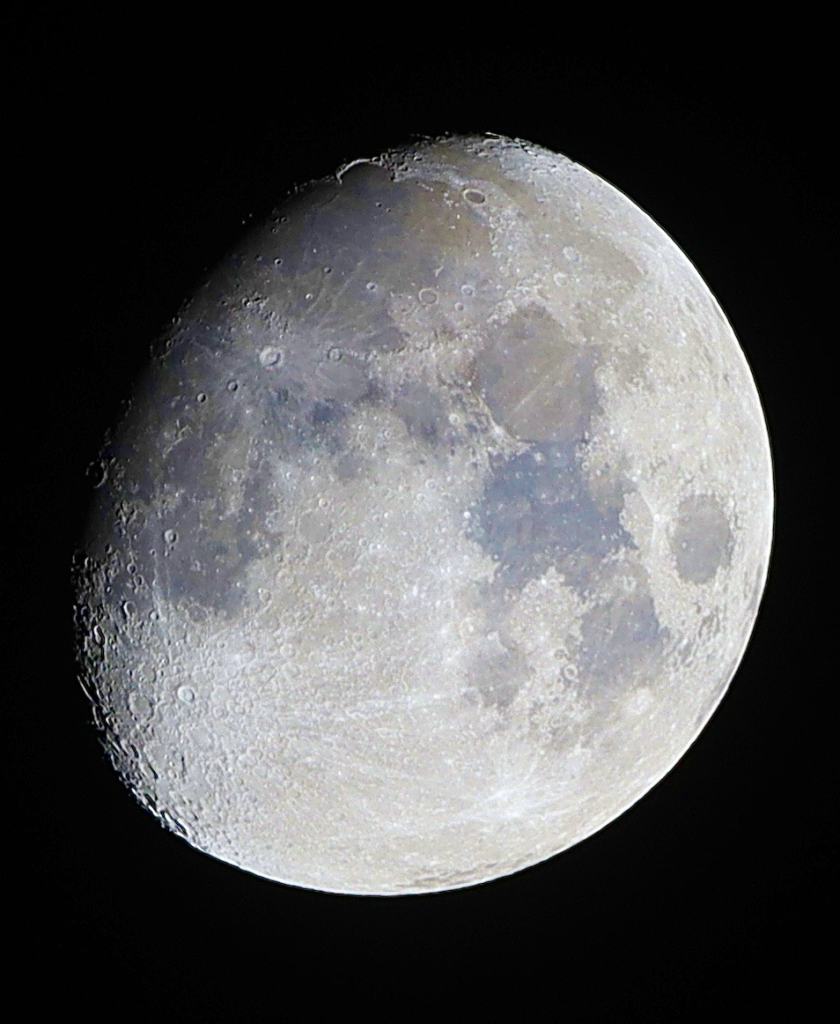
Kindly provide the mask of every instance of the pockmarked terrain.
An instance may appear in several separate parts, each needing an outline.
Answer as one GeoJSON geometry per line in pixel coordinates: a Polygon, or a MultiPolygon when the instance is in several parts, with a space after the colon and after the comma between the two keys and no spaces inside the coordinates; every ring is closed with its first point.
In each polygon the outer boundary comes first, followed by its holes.
{"type": "Polygon", "coordinates": [[[75,567],[77,637],[84,682],[114,765],[138,799],[192,845],[252,872],[295,885],[343,893],[401,894],[454,888],[496,878],[548,858],[603,827],[647,792],[681,757],[716,708],[744,653],[767,576],[774,504],[768,438],[754,382],[731,327],[696,269],[660,227],[613,186],[564,157],[523,142],[489,136],[441,138],[354,163],[298,191],[244,239],[181,310],[101,453],[89,530],[75,567]]]}

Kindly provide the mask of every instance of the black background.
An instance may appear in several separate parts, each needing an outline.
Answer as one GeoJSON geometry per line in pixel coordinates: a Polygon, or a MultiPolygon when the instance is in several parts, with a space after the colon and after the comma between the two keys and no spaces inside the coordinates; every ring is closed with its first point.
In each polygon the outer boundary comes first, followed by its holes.
{"type": "Polygon", "coordinates": [[[827,991],[827,864],[835,849],[829,761],[834,748],[832,663],[815,617],[821,492],[812,388],[827,368],[822,351],[830,332],[816,305],[814,279],[825,253],[816,233],[826,202],[812,171],[826,135],[812,35],[732,40],[721,25],[705,41],[678,31],[660,44],[638,29],[613,36],[530,20],[526,38],[499,22],[488,40],[475,35],[477,12],[400,9],[405,28],[338,24],[324,7],[296,13],[305,27],[265,23],[252,12],[210,25],[206,14],[178,24],[152,14],[119,24],[54,14],[26,46],[13,97],[22,119],[20,155],[32,159],[24,188],[35,243],[22,289],[7,298],[34,330],[23,347],[34,410],[12,426],[8,448],[24,452],[26,486],[10,490],[20,526],[10,545],[18,599],[8,622],[11,657],[8,833],[10,930],[22,976],[39,964],[30,999],[83,1006],[91,1019],[255,1020],[269,1018],[452,1019],[705,1020],[729,1013],[801,1012],[807,1020],[827,991]],[[441,894],[390,899],[333,896],[272,884],[195,852],[134,805],[103,759],[71,657],[69,558],[84,519],[88,465],[157,334],[208,266],[295,184],[420,134],[493,130],[561,151],[617,185],[655,218],[691,257],[733,323],[757,381],[771,431],[778,498],[776,538],[769,582],[755,632],[733,685],[705,732],[665,780],[620,819],[560,857],[492,884],[441,894]]]}

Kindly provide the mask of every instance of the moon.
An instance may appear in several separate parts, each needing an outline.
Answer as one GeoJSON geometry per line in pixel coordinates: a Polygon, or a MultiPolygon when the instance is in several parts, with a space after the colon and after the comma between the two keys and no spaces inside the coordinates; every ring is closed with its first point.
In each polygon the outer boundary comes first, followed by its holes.
{"type": "Polygon", "coordinates": [[[617,189],[572,160],[520,140],[490,135],[433,138],[344,166],[292,194],[209,275],[167,330],[100,453],[88,527],[74,562],[76,636],[83,683],[112,763],[138,801],[198,850],[271,880],[334,893],[396,895],[454,889],[506,876],[569,848],[625,812],[676,764],[713,714],[743,657],[765,585],[772,534],[773,488],[769,442],[756,386],[731,326],[696,269],[662,228],[617,189]]]}

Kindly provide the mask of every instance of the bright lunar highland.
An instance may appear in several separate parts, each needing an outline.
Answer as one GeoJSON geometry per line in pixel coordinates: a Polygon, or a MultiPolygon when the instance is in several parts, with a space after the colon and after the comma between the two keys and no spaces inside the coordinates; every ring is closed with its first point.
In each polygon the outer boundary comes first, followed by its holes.
{"type": "Polygon", "coordinates": [[[450,889],[490,880],[544,860],[597,831],[644,795],[682,756],[721,700],[745,650],[764,587],[772,533],[773,495],[770,450],[762,410],[748,364],[721,309],[690,261],[655,222],[613,186],[568,159],[521,141],[489,136],[437,138],[354,163],[295,192],[209,275],[168,330],[102,452],[88,531],[75,564],[77,633],[82,677],[111,758],[128,787],[166,826],[206,853],[272,880],[339,893],[389,895],[450,889]]]}

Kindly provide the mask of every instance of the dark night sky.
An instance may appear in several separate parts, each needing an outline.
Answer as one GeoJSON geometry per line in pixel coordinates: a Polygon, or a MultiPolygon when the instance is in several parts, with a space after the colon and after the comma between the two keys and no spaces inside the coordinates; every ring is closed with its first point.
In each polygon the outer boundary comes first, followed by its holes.
{"type": "Polygon", "coordinates": [[[128,1019],[253,1020],[260,1005],[296,1020],[355,1012],[377,1019],[454,1018],[461,997],[476,1015],[489,996],[500,1019],[539,1019],[543,997],[565,1019],[577,1021],[704,1020],[724,1011],[799,1010],[810,1020],[829,964],[818,942],[834,836],[828,753],[836,746],[825,704],[829,671],[820,666],[813,577],[827,558],[816,549],[820,501],[811,391],[822,370],[815,356],[828,331],[814,300],[823,196],[810,169],[827,131],[819,109],[820,83],[806,42],[779,33],[773,47],[739,41],[709,50],[637,45],[625,37],[561,58],[549,42],[507,40],[490,47],[449,30],[453,47],[432,44],[332,47],[311,52],[306,33],[277,47],[257,22],[241,39],[206,43],[196,26],[81,25],[68,14],[33,44],[18,85],[33,112],[24,129],[38,237],[28,285],[38,422],[11,428],[28,436],[24,487],[11,500],[22,526],[11,556],[23,595],[9,623],[12,746],[9,827],[11,928],[21,963],[48,965],[58,990],[28,993],[35,1002],[64,995],[117,1013],[127,990],[128,1019]],[[154,339],[199,277],[235,240],[247,218],[267,212],[292,185],[421,134],[486,130],[529,139],[580,161],[623,190],[656,219],[691,257],[733,323],[758,383],[771,433],[779,501],[774,562],[755,634],[730,692],[700,739],[670,774],[630,812],[567,854],[495,883],[446,894],[386,900],[329,896],[268,883],[194,852],[134,805],[102,759],[69,649],[69,557],[85,514],[85,469],[154,339]]]}

